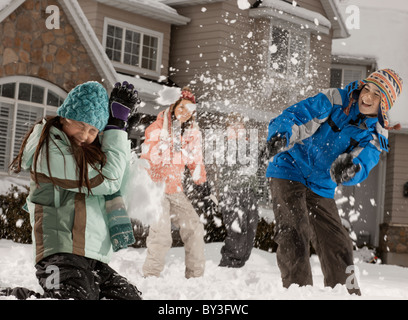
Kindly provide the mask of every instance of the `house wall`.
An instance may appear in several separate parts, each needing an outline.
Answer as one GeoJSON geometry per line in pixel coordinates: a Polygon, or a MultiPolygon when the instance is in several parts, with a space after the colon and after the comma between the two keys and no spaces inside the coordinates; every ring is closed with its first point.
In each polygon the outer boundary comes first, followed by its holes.
{"type": "MultiPolygon", "coordinates": [[[[104,18],[109,18],[151,30],[159,32],[163,34],[163,42],[162,61],[158,63],[162,64],[161,71],[161,75],[167,77],[168,75],[170,51],[170,46],[171,24],[152,19],[144,16],[129,12],[99,3],[93,0],[81,0],[79,3],[83,11],[94,30],[97,37],[103,46],[103,38],[104,18]]],[[[137,74],[143,77],[150,78],[157,80],[157,77],[153,77],[145,74],[137,74]]]]}
{"type": "MultiPolygon", "coordinates": [[[[0,24],[0,77],[19,75],[38,77],[53,83],[68,92],[78,84],[87,81],[101,81],[101,77],[89,57],[85,48],[81,43],[78,37],[63,11],[60,11],[60,29],[47,30],[45,22],[48,16],[45,12],[46,6],[40,1],[28,0],[0,24]]],[[[60,5],[55,0],[49,0],[46,5],[60,5]]]]}
{"type": "Polygon", "coordinates": [[[239,76],[249,55],[245,46],[249,39],[244,40],[243,35],[247,35],[253,28],[245,13],[238,8],[236,4],[228,1],[209,4],[185,7],[177,9],[180,14],[191,18],[191,22],[185,26],[174,26],[172,30],[171,55],[171,65],[174,69],[170,73],[170,78],[180,86],[191,84],[194,88],[198,96],[205,95],[209,98],[218,98],[217,92],[225,91],[227,98],[233,97],[233,92],[227,92],[233,87],[230,83],[240,84],[239,76]]]}
{"type": "MultiPolygon", "coordinates": [[[[240,10],[235,0],[230,0],[216,3],[176,8],[181,15],[191,18],[191,22],[186,26],[173,26],[172,33],[170,66],[174,68],[169,75],[170,79],[180,86],[191,84],[198,96],[204,97],[206,101],[227,101],[232,104],[243,104],[255,110],[259,109],[278,113],[295,101],[287,99],[289,91],[297,90],[302,93],[294,98],[300,100],[317,93],[323,89],[329,87],[330,79],[331,51],[331,34],[327,35],[311,33],[310,37],[309,66],[307,79],[301,86],[286,79],[270,74],[266,67],[268,62],[268,45],[271,19],[254,19],[249,17],[249,10],[240,10]]],[[[305,8],[325,14],[319,0],[298,1],[305,8]]]]}
{"type": "Polygon", "coordinates": [[[391,133],[389,138],[390,146],[390,151],[387,160],[387,175],[385,199],[385,211],[384,222],[390,224],[404,224],[408,226],[408,198],[403,196],[403,187],[406,182],[408,182],[408,134],[395,134],[391,133]]]}
{"type": "Polygon", "coordinates": [[[385,199],[384,218],[382,226],[381,224],[380,249],[383,260],[387,263],[392,264],[396,264],[408,267],[408,198],[403,196],[403,185],[408,182],[408,134],[399,134],[391,133],[389,138],[390,150],[387,160],[387,173],[385,199]]]}

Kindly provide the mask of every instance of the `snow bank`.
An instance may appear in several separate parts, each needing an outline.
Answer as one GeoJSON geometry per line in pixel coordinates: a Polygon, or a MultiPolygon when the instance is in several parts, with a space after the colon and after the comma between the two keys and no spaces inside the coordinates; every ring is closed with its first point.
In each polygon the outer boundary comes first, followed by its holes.
{"type": "MultiPolygon", "coordinates": [[[[294,300],[312,300],[316,299],[335,300],[349,300],[408,299],[408,268],[388,265],[369,264],[361,261],[356,251],[356,265],[359,269],[362,296],[349,296],[345,286],[338,285],[333,289],[324,287],[322,274],[317,256],[311,256],[312,271],[314,280],[314,286],[300,287],[294,285],[287,289],[282,287],[279,270],[277,266],[275,253],[270,253],[255,248],[248,262],[243,268],[235,269],[219,267],[221,243],[212,243],[205,246],[206,264],[206,270],[204,276],[200,278],[186,279],[184,275],[184,248],[179,247],[170,249],[164,270],[159,278],[152,277],[144,278],[141,269],[146,256],[146,249],[129,248],[114,254],[110,266],[135,284],[142,291],[144,300],[294,300]]],[[[0,240],[0,287],[9,287],[24,286],[42,293],[35,276],[35,270],[31,257],[32,246],[14,243],[8,240],[0,240]]],[[[9,297],[1,297],[0,300],[13,299],[9,297]]]]}
{"type": "Polygon", "coordinates": [[[25,179],[23,178],[8,176],[0,176],[0,194],[6,194],[12,185],[17,186],[20,190],[25,191],[27,191],[22,187],[25,186],[29,186],[30,183],[28,178],[25,179]]]}

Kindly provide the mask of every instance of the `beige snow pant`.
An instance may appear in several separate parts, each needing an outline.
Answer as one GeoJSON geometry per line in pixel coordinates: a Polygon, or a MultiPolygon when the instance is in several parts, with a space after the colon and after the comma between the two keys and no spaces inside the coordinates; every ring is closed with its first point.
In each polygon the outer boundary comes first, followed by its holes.
{"type": "Polygon", "coordinates": [[[172,244],[171,227],[172,222],[176,226],[180,228],[180,236],[184,244],[185,252],[185,278],[198,277],[203,275],[205,266],[204,247],[204,227],[192,205],[183,192],[172,194],[166,194],[162,201],[163,211],[162,215],[157,222],[150,225],[149,234],[147,238],[147,256],[143,268],[144,276],[159,276],[164,267],[166,255],[172,244]]]}

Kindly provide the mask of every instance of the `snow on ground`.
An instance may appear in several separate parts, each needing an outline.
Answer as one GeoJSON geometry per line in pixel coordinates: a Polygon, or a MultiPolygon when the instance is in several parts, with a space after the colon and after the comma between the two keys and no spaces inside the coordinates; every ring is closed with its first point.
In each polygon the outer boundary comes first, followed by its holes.
{"type": "Polygon", "coordinates": [[[20,177],[6,176],[0,176],[0,194],[3,195],[7,193],[12,185],[17,186],[20,190],[25,191],[26,191],[24,187],[22,186],[29,186],[29,182],[28,178],[26,179],[20,177]]]}
{"type": "MultiPolygon", "coordinates": [[[[311,262],[315,285],[306,287],[291,286],[288,290],[281,286],[280,274],[276,261],[276,254],[254,249],[249,261],[243,268],[235,269],[218,267],[222,243],[206,244],[206,272],[202,278],[186,279],[184,275],[184,247],[170,248],[165,268],[160,277],[143,278],[141,269],[146,256],[146,249],[129,248],[114,254],[110,266],[134,283],[143,294],[144,300],[314,300],[318,299],[331,300],[371,300],[408,299],[408,268],[389,265],[373,264],[366,263],[357,257],[356,265],[359,269],[362,296],[350,296],[347,292],[346,287],[339,285],[333,289],[324,287],[322,274],[317,256],[311,256],[311,262]]],[[[32,260],[32,245],[18,244],[11,241],[2,239],[0,243],[0,287],[10,287],[23,286],[39,292],[43,292],[35,276],[35,270],[32,260]]],[[[12,297],[2,297],[0,300],[13,299],[12,297]]]]}

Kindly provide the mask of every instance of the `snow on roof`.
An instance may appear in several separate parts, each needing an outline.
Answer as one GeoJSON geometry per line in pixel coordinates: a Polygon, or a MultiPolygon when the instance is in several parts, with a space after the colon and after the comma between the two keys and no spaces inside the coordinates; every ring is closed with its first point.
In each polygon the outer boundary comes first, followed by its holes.
{"type": "Polygon", "coordinates": [[[2,10],[10,4],[12,0],[0,0],[0,10],[2,10]]]}
{"type": "Polygon", "coordinates": [[[26,1],[24,0],[0,0],[0,22],[1,22],[6,18],[17,8],[23,3],[26,1]]]}
{"type": "Polygon", "coordinates": [[[320,13],[296,6],[296,3],[294,2],[295,5],[279,0],[264,0],[261,5],[257,8],[252,8],[250,11],[250,16],[255,17],[271,16],[291,22],[297,23],[301,25],[307,25],[310,29],[318,31],[323,33],[328,34],[331,27],[331,22],[327,18],[320,14],[320,13]]]}
{"type": "Polygon", "coordinates": [[[225,0],[156,0],[169,5],[175,5],[173,6],[180,5],[190,5],[205,4],[209,4],[217,2],[221,2],[225,0]]]}
{"type": "Polygon", "coordinates": [[[101,3],[130,12],[142,15],[158,20],[177,25],[184,25],[190,22],[190,18],[179,15],[175,9],[171,7],[159,0],[95,0],[101,3]]]}

